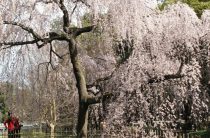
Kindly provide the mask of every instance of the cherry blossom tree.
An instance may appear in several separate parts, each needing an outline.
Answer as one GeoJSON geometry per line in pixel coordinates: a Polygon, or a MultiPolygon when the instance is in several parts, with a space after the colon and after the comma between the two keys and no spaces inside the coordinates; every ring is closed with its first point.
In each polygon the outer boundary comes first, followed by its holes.
{"type": "Polygon", "coordinates": [[[206,66],[209,64],[206,58],[208,54],[207,48],[209,44],[206,37],[208,33],[206,28],[208,17],[204,17],[202,20],[198,19],[195,12],[188,6],[180,3],[170,6],[162,12],[151,8],[143,1],[122,1],[126,4],[122,7],[117,1],[110,6],[111,19],[109,20],[110,26],[114,27],[114,41],[119,42],[117,52],[120,58],[122,54],[127,55],[126,59],[124,59],[124,63],[115,74],[111,81],[107,85],[107,89],[112,90],[116,96],[113,97],[113,100],[107,108],[110,115],[106,121],[108,125],[107,131],[118,130],[118,134],[129,136],[129,127],[133,124],[138,124],[138,135],[144,137],[154,137],[154,132],[148,133],[145,128],[155,127],[159,127],[163,130],[168,129],[164,137],[173,137],[172,129],[176,129],[180,119],[185,121],[185,125],[182,129],[191,129],[192,124],[199,126],[200,123],[206,121],[208,114],[209,92],[208,84],[209,78],[206,66]],[[130,53],[126,47],[130,47],[130,53]],[[204,24],[204,18],[206,22],[204,24]]]}
{"type": "MultiPolygon", "coordinates": [[[[72,23],[73,17],[72,17],[78,5],[78,4],[82,4],[87,7],[91,6],[85,1],[71,1],[70,3],[66,2],[65,4],[64,0],[54,0],[52,1],[19,1],[20,7],[25,8],[30,7],[30,9],[25,11],[29,11],[29,19],[27,23],[23,20],[27,14],[22,16],[21,23],[19,20],[13,19],[8,20],[6,17],[3,17],[3,24],[19,27],[21,30],[25,31],[27,37],[25,38],[13,39],[16,34],[12,33],[11,38],[15,41],[8,39],[4,39],[1,43],[2,49],[8,49],[20,45],[36,45],[38,49],[44,49],[45,46],[49,45],[50,55],[50,61],[46,65],[53,67],[52,55],[56,55],[59,58],[63,58],[58,54],[57,54],[52,45],[53,41],[65,41],[68,45],[68,49],[73,69],[74,74],[77,84],[76,84],[79,97],[79,108],[77,128],[77,137],[87,137],[87,129],[88,109],[89,105],[99,103],[101,99],[105,98],[109,94],[105,94],[100,96],[94,96],[89,94],[87,90],[86,81],[83,69],[81,65],[80,60],[78,56],[78,50],[77,52],[78,47],[76,39],[78,37],[82,34],[92,31],[97,25],[93,25],[82,27],[71,27],[72,23]],[[51,31],[45,25],[44,28],[46,30],[37,30],[26,24],[34,24],[34,26],[39,25],[38,20],[33,21],[34,17],[38,17],[36,19],[40,18],[34,13],[33,4],[35,5],[40,2],[47,4],[51,4],[51,9],[48,10],[53,12],[52,13],[56,14],[53,8],[56,7],[61,11],[63,15],[62,20],[63,18],[63,24],[62,28],[59,32],[55,32],[51,31]],[[68,4],[72,4],[74,5],[70,14],[69,13],[67,7],[68,4]]],[[[42,20],[44,23],[49,24],[49,19],[44,17],[42,20]]],[[[23,10],[19,13],[23,14],[23,10]]],[[[14,17],[12,16],[8,16],[9,18],[14,17]]],[[[10,37],[7,34],[6,37],[10,37]]],[[[40,24],[43,25],[43,23],[40,24]]]]}
{"type": "MultiPolygon", "coordinates": [[[[77,89],[79,102],[78,112],[77,137],[87,137],[88,112],[89,106],[101,102],[111,102],[103,108],[107,115],[104,119],[107,125],[105,131],[118,131],[117,133],[122,136],[128,136],[133,132],[133,128],[128,127],[133,124],[138,124],[138,128],[137,135],[144,137],[151,137],[155,135],[153,132],[147,132],[145,128],[154,127],[158,127],[163,130],[167,128],[167,132],[164,133],[165,137],[173,137],[172,132],[178,125],[177,120],[183,119],[186,125],[198,124],[206,120],[208,109],[208,77],[204,78],[208,73],[208,35],[209,17],[207,11],[200,20],[189,6],[180,3],[170,6],[161,12],[155,8],[149,0],[117,0],[113,1],[85,0],[68,1],[60,0],[34,0],[22,1],[20,0],[18,4],[20,8],[15,9],[15,1],[7,2],[8,6],[13,5],[13,9],[10,15],[6,15],[7,11],[2,8],[2,18],[4,25],[1,25],[1,29],[4,35],[1,38],[1,49],[11,49],[18,45],[25,46],[31,45],[39,49],[44,53],[49,50],[50,55],[44,55],[44,59],[49,59],[49,61],[44,61],[47,66],[53,68],[56,63],[53,59],[62,59],[62,57],[55,48],[53,44],[58,41],[62,41],[67,45],[77,89]],[[86,78],[83,67],[83,64],[96,65],[88,56],[81,56],[80,53],[83,42],[79,43],[78,39],[86,33],[99,29],[103,30],[104,35],[103,44],[108,48],[112,47],[115,53],[116,61],[111,58],[106,58],[116,64],[112,71],[105,71],[101,76],[93,73],[87,75],[91,78],[86,78]],[[81,15],[88,11],[92,17],[92,24],[83,27],[80,19],[76,20],[79,16],[74,16],[77,14],[81,15]],[[52,18],[58,18],[63,22],[61,29],[55,31],[49,27],[52,22],[52,18]],[[101,95],[94,95],[89,92],[90,87],[100,87],[101,95]],[[46,7],[40,7],[36,5],[40,3],[46,4],[46,7]],[[16,35],[16,32],[22,32],[21,35],[16,35]],[[17,20],[16,13],[19,13],[17,20]],[[81,58],[83,63],[79,63],[81,58]],[[28,13],[23,15],[26,10],[28,13]],[[39,11],[38,15],[35,11],[39,11]],[[86,60],[90,62],[83,62],[86,60]]],[[[48,82],[49,88],[55,86],[54,82],[48,82]]],[[[90,67],[85,70],[96,70],[90,67]]],[[[59,46],[65,45],[61,42],[59,46]]],[[[50,79],[54,79],[53,75],[50,79]]]]}

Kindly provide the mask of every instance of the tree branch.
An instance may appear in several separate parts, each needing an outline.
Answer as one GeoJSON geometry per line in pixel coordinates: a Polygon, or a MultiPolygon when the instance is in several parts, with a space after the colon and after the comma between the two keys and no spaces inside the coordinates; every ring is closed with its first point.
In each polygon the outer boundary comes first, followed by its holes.
{"type": "Polygon", "coordinates": [[[156,77],[152,78],[151,77],[148,81],[148,84],[155,83],[157,83],[163,81],[174,79],[183,78],[184,76],[185,75],[177,74],[168,74],[170,75],[165,75],[161,78],[156,77]]]}
{"type": "Polygon", "coordinates": [[[184,62],[181,58],[181,63],[179,68],[176,74],[171,74],[165,75],[161,78],[160,76],[160,78],[156,77],[151,78],[148,80],[148,84],[153,83],[157,83],[163,81],[174,79],[182,78],[185,76],[181,74],[184,64],[184,62]]]}
{"type": "Polygon", "coordinates": [[[95,26],[96,25],[91,25],[93,26],[89,26],[81,28],[76,28],[75,33],[74,31],[74,36],[76,36],[76,37],[82,34],[83,33],[89,32],[93,30],[95,26]]]}
{"type": "Polygon", "coordinates": [[[35,33],[33,29],[24,25],[23,24],[11,21],[4,21],[4,24],[11,24],[12,25],[21,27],[22,29],[32,34],[35,39],[37,39],[41,40],[42,39],[41,36],[39,36],[36,32],[35,33]]]}
{"type": "Polygon", "coordinates": [[[52,43],[50,43],[50,58],[49,62],[53,70],[54,70],[54,68],[52,62],[52,54],[53,52],[52,43]]]}
{"type": "Polygon", "coordinates": [[[59,0],[59,4],[58,2],[54,2],[57,3],[60,9],[62,10],[63,14],[63,28],[64,32],[66,32],[67,34],[68,30],[68,29],[70,25],[69,15],[67,10],[64,4],[64,0],[59,0]]]}
{"type": "Polygon", "coordinates": [[[64,40],[68,41],[69,40],[67,36],[64,34],[59,34],[55,32],[49,32],[48,34],[47,32],[47,37],[42,39],[42,43],[43,42],[40,46],[37,42],[38,48],[40,48],[44,46],[49,43],[50,43],[55,40],[64,41],[64,40]]]}
{"type": "Polygon", "coordinates": [[[71,23],[71,21],[72,17],[77,7],[77,3],[76,3],[70,15],[70,19],[69,19],[71,23]]]}
{"type": "Polygon", "coordinates": [[[72,2],[74,3],[81,2],[82,3],[88,7],[92,7],[84,0],[76,0],[72,2]]]}
{"type": "Polygon", "coordinates": [[[113,97],[113,94],[108,92],[104,94],[99,96],[92,96],[88,97],[87,102],[89,105],[94,104],[100,103],[102,99],[103,100],[110,98],[112,95],[113,97]]]}
{"type": "Polygon", "coordinates": [[[40,0],[36,0],[35,3],[35,4],[41,2],[45,4],[48,4],[54,2],[51,0],[45,0],[47,1],[40,0]]]}
{"type": "Polygon", "coordinates": [[[91,84],[89,84],[85,87],[89,88],[94,87],[94,86],[100,89],[98,90],[101,90],[101,88],[99,84],[101,82],[106,81],[112,78],[113,75],[117,68],[115,68],[114,71],[110,72],[112,73],[107,76],[103,78],[100,78],[95,81],[91,84]]]}
{"type": "Polygon", "coordinates": [[[5,45],[11,45],[8,47],[2,48],[4,49],[9,48],[16,45],[20,45],[33,44],[37,43],[39,40],[30,40],[32,41],[27,41],[13,42],[0,42],[0,46],[5,45]]]}
{"type": "Polygon", "coordinates": [[[63,59],[63,57],[61,56],[53,50],[52,51],[58,58],[63,59]]]}
{"type": "Polygon", "coordinates": [[[17,45],[34,44],[36,43],[39,49],[40,48],[41,48],[47,44],[52,42],[53,40],[57,40],[61,41],[65,40],[67,41],[69,40],[68,36],[64,33],[63,34],[59,34],[55,32],[51,32],[47,33],[46,37],[43,37],[43,38],[39,35],[31,28],[24,25],[23,24],[11,21],[4,21],[4,24],[8,24],[18,26],[22,28],[24,30],[30,33],[31,33],[34,38],[34,40],[28,41],[12,42],[0,42],[0,46],[3,45],[10,45],[10,47],[17,45]],[[40,44],[37,42],[41,42],[41,44],[40,44]]]}

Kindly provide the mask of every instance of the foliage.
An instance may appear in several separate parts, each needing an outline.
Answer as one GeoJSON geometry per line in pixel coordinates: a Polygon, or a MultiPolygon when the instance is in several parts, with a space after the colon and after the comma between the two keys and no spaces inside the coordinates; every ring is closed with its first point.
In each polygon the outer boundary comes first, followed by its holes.
{"type": "MultiPolygon", "coordinates": [[[[108,53],[108,51],[106,47],[104,46],[104,42],[105,36],[103,30],[103,26],[100,24],[99,23],[95,29],[94,29],[93,33],[89,33],[81,35],[78,39],[79,44],[80,42],[81,47],[85,49],[85,52],[87,52],[87,55],[94,58],[95,57],[99,57],[108,53]]],[[[89,13],[85,13],[87,14],[83,15],[81,20],[83,28],[85,26],[91,25],[93,19],[89,13]]],[[[100,18],[104,18],[107,16],[102,14],[101,13],[100,18]]]]}
{"type": "Polygon", "coordinates": [[[165,7],[172,4],[176,3],[178,0],[165,0],[160,4],[159,3],[158,7],[160,10],[164,10],[165,7]]]}
{"type": "Polygon", "coordinates": [[[204,0],[167,0],[163,1],[163,3],[159,5],[159,9],[162,10],[168,5],[170,5],[178,2],[179,1],[180,1],[187,4],[194,9],[198,17],[202,17],[201,16],[203,12],[203,10],[208,9],[210,9],[210,1],[204,0]]]}
{"type": "Polygon", "coordinates": [[[190,136],[197,136],[202,138],[206,138],[210,136],[210,134],[209,130],[202,130],[198,131],[189,133],[190,136]]]}

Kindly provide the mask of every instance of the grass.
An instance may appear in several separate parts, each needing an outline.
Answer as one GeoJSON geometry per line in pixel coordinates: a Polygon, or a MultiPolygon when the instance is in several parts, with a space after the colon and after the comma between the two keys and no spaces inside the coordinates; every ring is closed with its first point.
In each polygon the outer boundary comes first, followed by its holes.
{"type": "Polygon", "coordinates": [[[203,138],[210,138],[210,130],[199,130],[201,131],[191,132],[189,133],[191,137],[192,136],[197,136],[203,138]]]}

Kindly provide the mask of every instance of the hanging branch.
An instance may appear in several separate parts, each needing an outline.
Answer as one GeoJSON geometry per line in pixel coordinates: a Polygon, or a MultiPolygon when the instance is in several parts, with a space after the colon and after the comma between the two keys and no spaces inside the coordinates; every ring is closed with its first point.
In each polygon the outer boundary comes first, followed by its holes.
{"type": "Polygon", "coordinates": [[[183,78],[184,76],[185,75],[181,74],[184,64],[184,62],[185,61],[181,60],[181,63],[179,68],[176,74],[171,74],[165,75],[161,78],[156,77],[152,78],[151,77],[148,81],[148,84],[162,82],[160,81],[165,81],[173,79],[183,78]]]}
{"type": "MultiPolygon", "coordinates": [[[[38,64],[38,72],[39,72],[40,68],[41,65],[46,65],[46,71],[47,71],[46,80],[47,80],[48,76],[49,73],[48,72],[49,70],[48,69],[50,65],[52,69],[55,70],[55,67],[53,66],[53,64],[52,64],[52,53],[55,53],[53,52],[52,44],[50,43],[50,57],[48,62],[45,62],[38,64]]],[[[39,73],[38,73],[39,74],[39,73]]],[[[39,75],[38,75],[39,76],[39,75]]]]}
{"type": "Polygon", "coordinates": [[[50,43],[50,58],[49,62],[53,70],[54,70],[54,68],[52,62],[52,52],[53,54],[52,50],[53,52],[52,43],[50,43]]]}

